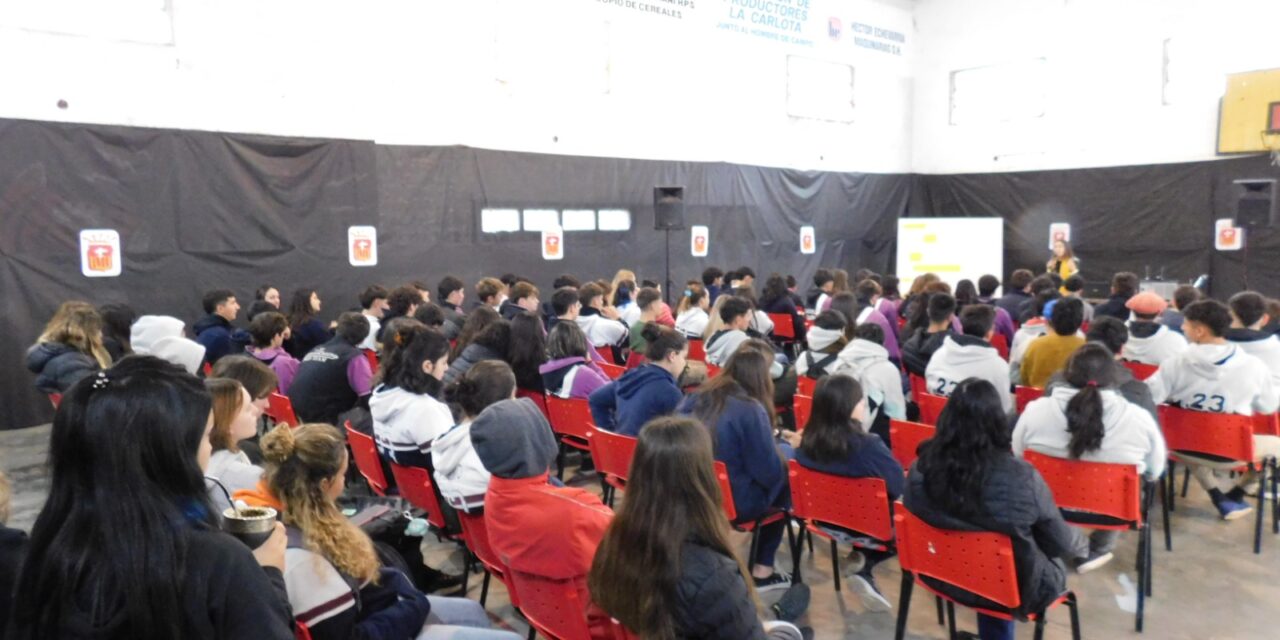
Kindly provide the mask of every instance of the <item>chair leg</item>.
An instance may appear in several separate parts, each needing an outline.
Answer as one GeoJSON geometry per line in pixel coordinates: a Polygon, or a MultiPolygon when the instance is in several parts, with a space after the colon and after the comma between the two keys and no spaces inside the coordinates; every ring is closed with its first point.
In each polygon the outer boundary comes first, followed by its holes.
{"type": "MultiPolygon", "coordinates": [[[[798,584],[803,582],[799,554],[792,553],[793,566],[792,577],[794,584],[798,584]]],[[[788,517],[783,519],[783,524],[786,529],[789,547],[793,549],[798,547],[796,535],[791,525],[791,519],[788,517]]]]}
{"type": "MultiPolygon", "coordinates": [[[[1278,465],[1276,459],[1272,458],[1269,462],[1270,466],[1270,470],[1272,507],[1272,526],[1273,534],[1280,534],[1280,474],[1277,473],[1278,465]]],[[[1260,490],[1264,486],[1260,484],[1260,490]]]]}
{"type": "Polygon", "coordinates": [[[1145,530],[1140,532],[1137,557],[1138,561],[1137,574],[1138,578],[1137,603],[1135,617],[1135,630],[1140,633],[1143,631],[1143,622],[1145,599],[1149,587],[1148,583],[1149,577],[1146,559],[1149,545],[1148,535],[1145,530]]]}
{"type": "Polygon", "coordinates": [[[838,546],[836,540],[832,539],[830,542],[830,548],[831,552],[833,576],[835,591],[840,593],[841,589],[841,578],[839,569],[838,552],[838,546]]]}
{"type": "Polygon", "coordinates": [[[535,640],[536,636],[536,630],[530,622],[529,632],[528,633],[527,640],[535,640]]]}
{"type": "Polygon", "coordinates": [[[1186,499],[1189,484],[1189,480],[1191,475],[1189,466],[1184,469],[1183,484],[1182,483],[1181,497],[1186,499]]]}
{"type": "Polygon", "coordinates": [[[812,531],[804,530],[808,540],[808,545],[810,554],[812,555],[815,553],[814,550],[813,536],[812,531]]]}
{"type": "Polygon", "coordinates": [[[465,560],[464,565],[464,571],[462,577],[461,589],[462,597],[466,597],[468,589],[469,576],[476,558],[470,550],[464,547],[464,556],[465,560]]]}
{"type": "Polygon", "coordinates": [[[908,617],[911,596],[914,584],[914,577],[910,572],[904,571],[902,573],[899,603],[899,611],[896,623],[894,636],[895,640],[903,640],[905,635],[905,630],[908,617]]]}
{"type": "Polygon", "coordinates": [[[956,627],[954,603],[948,601],[946,604],[947,624],[948,630],[948,638],[951,640],[956,640],[957,636],[956,627]]]}
{"type": "Polygon", "coordinates": [[[935,596],[936,613],[939,627],[945,625],[944,612],[944,606],[942,598],[939,596],[935,596]]]}
{"type": "Polygon", "coordinates": [[[486,605],[487,595],[489,589],[491,578],[490,572],[486,569],[484,573],[482,584],[482,588],[479,601],[482,608],[486,605]]]}
{"type": "Polygon", "coordinates": [[[1170,488],[1169,483],[1163,478],[1160,483],[1162,510],[1163,529],[1166,551],[1172,551],[1170,523],[1170,513],[1173,509],[1173,492],[1170,488]]]}
{"type": "Polygon", "coordinates": [[[1043,640],[1044,630],[1046,622],[1046,612],[1042,611],[1036,618],[1034,622],[1034,634],[1033,636],[1034,640],[1043,640]]]}
{"type": "Polygon", "coordinates": [[[557,479],[563,481],[564,473],[564,468],[565,446],[563,442],[559,442],[556,460],[557,472],[557,479]]]}
{"type": "Polygon", "coordinates": [[[1255,528],[1254,554],[1260,554],[1261,550],[1261,538],[1264,519],[1265,503],[1265,498],[1267,483],[1267,474],[1268,464],[1264,463],[1259,465],[1259,477],[1257,514],[1255,528]]]}
{"type": "Polygon", "coordinates": [[[1074,592],[1070,592],[1067,597],[1066,604],[1069,608],[1070,619],[1072,632],[1072,640],[1081,640],[1081,636],[1078,601],[1074,592]]]}
{"type": "Polygon", "coordinates": [[[1162,479],[1162,492],[1167,485],[1168,490],[1167,494],[1161,495],[1167,495],[1169,508],[1169,511],[1176,511],[1174,492],[1175,487],[1174,480],[1176,476],[1174,461],[1169,461],[1165,475],[1162,479]]]}
{"type": "Polygon", "coordinates": [[[1153,594],[1153,565],[1152,556],[1153,556],[1151,527],[1149,521],[1145,527],[1144,532],[1146,539],[1146,543],[1144,547],[1145,555],[1144,575],[1146,579],[1146,596],[1150,598],[1153,594]]]}
{"type": "Polygon", "coordinates": [[[749,548],[748,565],[748,570],[753,570],[755,566],[755,561],[757,556],[759,536],[759,528],[758,524],[751,530],[751,540],[749,548]]]}

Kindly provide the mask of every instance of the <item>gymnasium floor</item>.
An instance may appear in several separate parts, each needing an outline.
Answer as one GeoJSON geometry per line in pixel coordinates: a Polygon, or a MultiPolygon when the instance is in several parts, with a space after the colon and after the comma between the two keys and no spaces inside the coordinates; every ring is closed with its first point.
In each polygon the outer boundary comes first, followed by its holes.
{"type": "MultiPolygon", "coordinates": [[[[1133,631],[1136,538],[1130,534],[1119,544],[1114,562],[1088,575],[1070,577],[1069,584],[1080,597],[1083,639],[1144,638],[1155,640],[1207,639],[1235,640],[1280,638],[1280,538],[1265,530],[1262,556],[1251,554],[1253,519],[1226,523],[1219,521],[1208,499],[1194,485],[1173,516],[1173,553],[1164,551],[1158,512],[1155,532],[1154,597],[1147,601],[1146,632],[1140,636],[1133,631]]],[[[832,588],[829,551],[819,542],[816,559],[806,553],[802,565],[805,581],[813,587],[810,611],[800,622],[814,627],[818,640],[848,638],[891,639],[896,614],[867,613],[847,587],[838,595],[832,588]]],[[[43,467],[49,430],[47,426],[0,433],[0,465],[15,485],[12,526],[29,529],[47,490],[47,475],[43,467]]],[[[908,627],[909,639],[946,638],[945,628],[937,625],[933,599],[917,588],[908,627]]],[[[510,606],[500,582],[493,581],[487,609],[509,627],[522,633],[528,628],[510,606]]],[[[900,574],[896,560],[889,560],[875,570],[877,581],[889,600],[897,605],[900,574]]],[[[1070,639],[1067,610],[1061,606],[1050,613],[1046,639],[1070,639]]],[[[973,614],[957,609],[959,628],[975,630],[973,614]]],[[[571,485],[599,488],[594,475],[571,478],[571,485]]],[[[1018,638],[1032,638],[1032,625],[1020,625],[1018,638]]],[[[791,566],[785,547],[779,553],[780,567],[791,566]]],[[[474,579],[470,596],[478,599],[480,579],[474,579]]]]}

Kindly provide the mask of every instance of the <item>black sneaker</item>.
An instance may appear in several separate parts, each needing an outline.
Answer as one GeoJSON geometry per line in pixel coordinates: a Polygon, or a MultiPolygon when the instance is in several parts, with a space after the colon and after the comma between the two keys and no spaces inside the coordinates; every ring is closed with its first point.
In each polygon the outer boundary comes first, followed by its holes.
{"type": "Polygon", "coordinates": [[[761,592],[777,590],[789,588],[792,583],[792,577],[787,573],[776,569],[771,576],[764,578],[752,578],[757,591],[761,592]]]}
{"type": "Polygon", "coordinates": [[[461,589],[463,582],[461,575],[452,575],[440,573],[431,580],[427,587],[426,592],[442,596],[460,596],[464,595],[461,589]]]}
{"type": "Polygon", "coordinates": [[[787,590],[771,608],[777,619],[788,622],[794,622],[807,611],[811,596],[809,585],[802,583],[792,584],[787,590]]]}

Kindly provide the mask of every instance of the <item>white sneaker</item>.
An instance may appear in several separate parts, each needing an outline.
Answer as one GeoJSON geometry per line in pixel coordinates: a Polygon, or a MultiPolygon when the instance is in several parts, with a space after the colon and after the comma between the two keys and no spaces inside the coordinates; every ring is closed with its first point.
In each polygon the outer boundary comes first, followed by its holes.
{"type": "Polygon", "coordinates": [[[874,583],[874,579],[860,574],[854,574],[848,578],[848,582],[861,601],[865,609],[872,612],[892,612],[892,605],[879,591],[874,583]]]}
{"type": "Polygon", "coordinates": [[[1078,574],[1084,574],[1099,568],[1110,562],[1114,557],[1112,552],[1105,553],[1091,556],[1085,559],[1078,561],[1076,565],[1076,570],[1078,574]]]}

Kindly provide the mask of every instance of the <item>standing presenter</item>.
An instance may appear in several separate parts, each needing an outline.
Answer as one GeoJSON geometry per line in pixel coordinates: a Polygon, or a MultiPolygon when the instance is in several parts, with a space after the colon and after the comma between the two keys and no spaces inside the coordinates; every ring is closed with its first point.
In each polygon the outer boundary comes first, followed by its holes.
{"type": "Polygon", "coordinates": [[[1053,254],[1046,264],[1046,272],[1058,275],[1064,283],[1071,276],[1079,272],[1078,263],[1070,244],[1064,240],[1054,240],[1053,245],[1053,254]]]}

